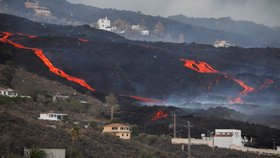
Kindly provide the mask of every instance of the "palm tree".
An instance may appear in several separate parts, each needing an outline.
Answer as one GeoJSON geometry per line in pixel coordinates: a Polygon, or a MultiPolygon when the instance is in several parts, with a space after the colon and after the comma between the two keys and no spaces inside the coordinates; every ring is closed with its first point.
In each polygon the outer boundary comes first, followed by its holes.
{"type": "Polygon", "coordinates": [[[74,142],[77,141],[78,137],[78,133],[79,135],[78,130],[80,130],[76,127],[74,128],[73,128],[68,131],[71,136],[72,140],[71,149],[70,154],[70,158],[72,158],[72,153],[74,142]]]}
{"type": "Polygon", "coordinates": [[[29,158],[46,158],[46,153],[42,150],[36,147],[32,147],[30,150],[26,151],[26,157],[29,158]]]}

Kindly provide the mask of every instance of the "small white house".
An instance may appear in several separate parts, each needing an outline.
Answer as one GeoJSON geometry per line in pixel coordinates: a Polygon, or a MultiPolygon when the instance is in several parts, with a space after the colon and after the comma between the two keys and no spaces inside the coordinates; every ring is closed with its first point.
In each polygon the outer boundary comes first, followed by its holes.
{"type": "Polygon", "coordinates": [[[40,117],[37,119],[43,120],[56,121],[60,121],[64,119],[67,115],[68,114],[58,113],[50,112],[48,113],[40,113],[40,117]]]}
{"type": "MultiPolygon", "coordinates": [[[[66,150],[64,149],[39,149],[45,152],[46,156],[46,158],[65,158],[66,156],[66,150]]],[[[24,148],[24,157],[28,157],[27,156],[31,149],[24,148]]]]}
{"type": "Polygon", "coordinates": [[[224,40],[216,40],[214,44],[214,47],[218,48],[222,47],[227,48],[231,46],[231,45],[228,41],[224,40]]]}
{"type": "Polygon", "coordinates": [[[110,24],[110,20],[106,17],[104,18],[102,18],[98,20],[97,25],[99,29],[106,30],[108,27],[109,29],[111,25],[110,24]]]}
{"type": "Polygon", "coordinates": [[[37,7],[39,8],[35,8],[34,11],[37,16],[43,16],[47,17],[51,15],[51,12],[48,8],[44,7],[37,7]]]}
{"type": "Polygon", "coordinates": [[[149,34],[149,30],[142,30],[141,29],[140,34],[144,36],[148,36],[149,34]]]}
{"type": "Polygon", "coordinates": [[[14,90],[10,88],[4,88],[0,87],[0,95],[4,96],[13,97],[17,97],[18,95],[18,93],[14,90]]]}
{"type": "Polygon", "coordinates": [[[241,130],[233,129],[217,129],[215,130],[214,141],[214,146],[220,147],[223,148],[230,148],[232,146],[243,147],[241,132],[241,130]]]}
{"type": "Polygon", "coordinates": [[[69,96],[65,95],[57,95],[53,96],[53,102],[61,101],[65,101],[70,98],[69,96]]]}

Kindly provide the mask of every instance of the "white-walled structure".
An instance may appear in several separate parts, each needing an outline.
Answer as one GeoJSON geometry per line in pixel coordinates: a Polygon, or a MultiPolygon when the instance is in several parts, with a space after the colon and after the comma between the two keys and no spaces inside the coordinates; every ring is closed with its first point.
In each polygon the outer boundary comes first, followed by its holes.
{"type": "Polygon", "coordinates": [[[231,46],[232,45],[228,42],[224,40],[216,40],[215,44],[214,42],[214,47],[218,48],[221,47],[227,48],[231,46]]]}
{"type": "MultiPolygon", "coordinates": [[[[66,150],[64,149],[39,149],[45,152],[46,154],[46,158],[65,158],[66,156],[66,150]]],[[[27,156],[31,149],[24,148],[24,157],[28,157],[27,156]]]]}
{"type": "Polygon", "coordinates": [[[110,25],[110,20],[106,17],[104,18],[102,18],[98,20],[97,25],[99,29],[106,30],[108,28],[110,28],[111,24],[110,25]]]}
{"type": "Polygon", "coordinates": [[[214,146],[220,147],[223,148],[231,148],[233,146],[243,147],[241,132],[241,130],[233,129],[217,129],[215,130],[214,141],[214,146]]]}
{"type": "Polygon", "coordinates": [[[144,36],[148,36],[149,34],[149,30],[142,30],[141,29],[140,34],[144,36]]]}
{"type": "Polygon", "coordinates": [[[26,8],[34,9],[39,7],[39,1],[31,2],[30,2],[28,0],[24,3],[26,8]]]}
{"type": "Polygon", "coordinates": [[[51,15],[51,11],[47,8],[43,7],[39,7],[34,9],[36,15],[41,16],[46,16],[46,17],[51,15]]]}
{"type": "Polygon", "coordinates": [[[53,97],[53,102],[61,101],[65,101],[70,98],[68,95],[56,95],[54,96],[53,97]]]}
{"type": "Polygon", "coordinates": [[[275,147],[278,149],[276,150],[280,152],[280,146],[275,147]]]}
{"type": "Polygon", "coordinates": [[[60,121],[64,119],[67,115],[68,114],[58,113],[50,112],[48,113],[40,113],[40,117],[37,119],[43,120],[56,121],[60,121]]]}
{"type": "MultiPolygon", "coordinates": [[[[212,147],[213,145],[213,140],[211,139],[199,139],[191,138],[191,145],[206,145],[212,147]]],[[[172,144],[188,144],[188,138],[172,138],[171,141],[172,144]]]]}
{"type": "Polygon", "coordinates": [[[4,88],[0,87],[0,95],[4,96],[13,97],[17,97],[18,95],[18,93],[14,90],[10,88],[4,88]]]}

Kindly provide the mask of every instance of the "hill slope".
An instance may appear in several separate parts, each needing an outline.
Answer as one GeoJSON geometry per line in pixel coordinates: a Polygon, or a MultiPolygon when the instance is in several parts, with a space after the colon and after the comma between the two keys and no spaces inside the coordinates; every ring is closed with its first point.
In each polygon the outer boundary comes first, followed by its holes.
{"type": "Polygon", "coordinates": [[[126,40],[117,35],[83,26],[76,27],[45,24],[43,25],[10,15],[0,14],[1,21],[0,28],[1,31],[9,31],[13,33],[7,40],[2,37],[1,48],[2,63],[6,60],[11,60],[18,65],[24,67],[29,71],[54,79],[67,83],[81,90],[86,90],[76,83],[81,81],[71,82],[66,82],[64,73],[73,77],[81,79],[96,90],[101,93],[115,92],[121,96],[128,96],[136,95],[144,97],[155,98],[166,100],[170,103],[181,104],[187,106],[189,105],[184,103],[198,102],[212,106],[217,105],[226,106],[230,103],[240,103],[246,105],[245,108],[254,107],[253,113],[259,112],[265,109],[265,113],[276,113],[280,109],[274,103],[279,101],[279,60],[279,49],[273,49],[269,48],[263,49],[249,49],[234,47],[226,49],[219,49],[206,45],[138,42],[126,40]],[[16,42],[24,46],[29,46],[22,49],[16,49],[14,44],[9,41],[16,42]],[[34,55],[39,48],[44,53],[39,56],[34,55]],[[17,32],[36,35],[35,37],[18,34],[17,32]],[[51,66],[45,61],[41,58],[46,58],[52,62],[51,66]],[[208,72],[200,71],[205,67],[208,72]],[[230,101],[235,98],[239,100],[230,101]],[[188,63],[194,63],[188,66],[188,63]]]}
{"type": "MultiPolygon", "coordinates": [[[[0,2],[0,7],[3,13],[13,14],[19,16],[34,20],[40,22],[44,22],[60,24],[71,24],[75,25],[80,24],[91,24],[96,23],[98,19],[107,16],[112,22],[112,24],[120,20],[127,25],[132,26],[130,25],[138,24],[142,25],[149,29],[152,35],[148,37],[143,37],[139,38],[132,33],[125,34],[121,34],[128,38],[133,40],[137,39],[157,41],[178,42],[178,38],[181,34],[184,36],[185,42],[191,43],[192,42],[207,44],[212,44],[218,39],[223,39],[228,40],[233,43],[240,46],[249,47],[263,47],[268,46],[275,42],[277,47],[277,40],[270,40],[258,38],[253,38],[244,34],[239,34],[232,32],[228,32],[224,31],[191,24],[186,24],[182,23],[166,18],[161,17],[157,17],[146,15],[137,12],[125,11],[121,11],[114,9],[102,9],[95,7],[87,6],[80,4],[72,4],[64,0],[57,0],[53,1],[43,0],[39,1],[41,6],[49,8],[53,16],[49,17],[39,17],[35,15],[33,9],[26,9],[24,6],[24,2],[20,3],[16,0],[4,0],[0,2]],[[160,22],[163,26],[163,30],[160,34],[152,33],[156,31],[156,25],[160,22]]],[[[125,29],[130,29],[129,27],[125,29]]]]}

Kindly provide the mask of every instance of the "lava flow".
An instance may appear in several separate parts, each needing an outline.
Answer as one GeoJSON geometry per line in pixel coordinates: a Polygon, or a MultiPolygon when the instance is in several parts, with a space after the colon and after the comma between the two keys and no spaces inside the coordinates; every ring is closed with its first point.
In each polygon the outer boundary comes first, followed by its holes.
{"type": "Polygon", "coordinates": [[[256,90],[255,91],[257,92],[269,87],[269,86],[275,82],[275,81],[270,79],[266,79],[262,85],[256,90]]]}
{"type": "MultiPolygon", "coordinates": [[[[237,83],[242,87],[243,87],[243,91],[238,94],[241,95],[246,95],[251,92],[254,91],[254,88],[249,86],[242,81],[243,80],[238,79],[234,76],[226,74],[227,73],[222,73],[212,67],[212,66],[205,62],[201,61],[196,61],[187,59],[183,59],[181,58],[180,60],[186,63],[183,65],[187,68],[194,70],[200,73],[209,73],[220,74],[224,76],[224,77],[232,80],[237,83]]],[[[236,103],[240,104],[243,103],[242,99],[239,95],[239,97],[235,99],[230,99],[229,102],[232,103],[236,103]]],[[[211,89],[211,86],[210,87],[211,89]]],[[[209,90],[209,87],[208,88],[209,90]]]]}
{"type": "Polygon", "coordinates": [[[167,113],[161,110],[158,110],[152,118],[152,121],[156,121],[160,119],[166,118],[168,115],[167,113]]]}
{"type": "Polygon", "coordinates": [[[125,95],[119,95],[125,97],[130,97],[130,98],[138,100],[145,103],[152,104],[164,104],[165,102],[165,101],[154,99],[141,97],[139,96],[125,95]]]}
{"type": "Polygon", "coordinates": [[[84,42],[88,42],[90,41],[82,38],[78,38],[79,41],[84,42]]]}
{"type": "MultiPolygon", "coordinates": [[[[0,39],[1,42],[10,44],[17,48],[22,49],[33,51],[36,56],[49,68],[49,70],[57,75],[67,79],[68,80],[76,83],[92,91],[94,91],[96,90],[89,85],[83,80],[69,75],[67,74],[63,71],[54,66],[53,65],[49,59],[43,54],[43,50],[38,48],[33,48],[24,46],[18,43],[13,42],[13,41],[8,39],[9,37],[14,35],[14,34],[7,32],[1,32],[1,33],[3,37],[1,38],[0,39]]],[[[22,36],[26,36],[30,38],[34,38],[37,36],[26,35],[21,33],[17,33],[17,34],[22,36]]]]}
{"type": "Polygon", "coordinates": [[[194,70],[201,73],[219,73],[218,71],[213,68],[213,67],[206,63],[201,61],[197,61],[185,59],[180,59],[180,60],[185,62],[184,66],[186,67],[194,70]]]}

